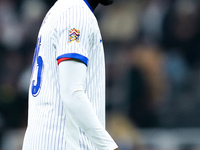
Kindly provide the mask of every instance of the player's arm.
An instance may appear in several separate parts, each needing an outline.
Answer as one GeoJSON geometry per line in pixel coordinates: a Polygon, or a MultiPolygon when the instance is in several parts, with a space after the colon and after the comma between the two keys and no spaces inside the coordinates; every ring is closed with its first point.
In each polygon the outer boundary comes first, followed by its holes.
{"type": "Polygon", "coordinates": [[[88,98],[84,92],[84,86],[86,78],[86,71],[87,67],[84,63],[72,60],[66,60],[68,61],[64,61],[59,64],[59,76],[61,95],[62,100],[63,100],[66,111],[68,112],[75,123],[80,127],[81,127],[86,134],[96,146],[99,150],[118,150],[115,142],[104,128],[100,122],[88,98]]]}

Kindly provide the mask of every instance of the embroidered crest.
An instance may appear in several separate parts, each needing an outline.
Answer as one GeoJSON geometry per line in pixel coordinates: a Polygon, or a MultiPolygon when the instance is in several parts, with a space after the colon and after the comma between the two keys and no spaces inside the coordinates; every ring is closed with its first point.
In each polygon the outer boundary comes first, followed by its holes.
{"type": "Polygon", "coordinates": [[[75,41],[79,43],[80,41],[79,37],[80,39],[80,30],[78,30],[74,28],[70,30],[69,33],[69,43],[73,43],[71,42],[75,41]]]}

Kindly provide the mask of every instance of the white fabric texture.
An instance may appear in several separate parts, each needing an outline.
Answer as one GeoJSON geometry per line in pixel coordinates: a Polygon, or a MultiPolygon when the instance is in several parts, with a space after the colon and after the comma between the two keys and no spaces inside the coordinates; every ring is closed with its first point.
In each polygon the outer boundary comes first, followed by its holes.
{"type": "Polygon", "coordinates": [[[66,112],[70,117],[75,124],[81,128],[99,150],[112,150],[118,147],[117,146],[117,145],[108,133],[100,122],[89,100],[84,92],[84,88],[86,77],[87,68],[86,65],[80,62],[72,60],[68,60],[60,63],[59,68],[59,72],[60,90],[61,98],[64,104],[64,107],[66,112]]]}

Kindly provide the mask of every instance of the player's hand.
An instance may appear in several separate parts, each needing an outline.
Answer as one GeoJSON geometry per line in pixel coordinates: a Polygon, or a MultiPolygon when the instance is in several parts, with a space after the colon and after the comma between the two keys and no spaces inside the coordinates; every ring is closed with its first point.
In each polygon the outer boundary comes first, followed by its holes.
{"type": "Polygon", "coordinates": [[[115,148],[117,149],[113,149],[116,150],[121,150],[119,148],[115,148]]]}

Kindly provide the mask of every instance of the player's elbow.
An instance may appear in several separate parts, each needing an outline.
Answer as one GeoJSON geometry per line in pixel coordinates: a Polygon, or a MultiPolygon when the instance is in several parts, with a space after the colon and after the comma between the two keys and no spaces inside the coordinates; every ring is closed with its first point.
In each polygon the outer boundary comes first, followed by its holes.
{"type": "Polygon", "coordinates": [[[65,89],[61,94],[62,100],[63,98],[64,103],[67,103],[67,106],[70,106],[71,102],[74,101],[79,100],[82,95],[85,95],[84,90],[84,85],[82,84],[76,84],[72,85],[65,89]]]}
{"type": "Polygon", "coordinates": [[[84,91],[84,84],[74,84],[71,88],[70,93],[73,97],[74,96],[77,94],[85,92],[84,91]]]}
{"type": "Polygon", "coordinates": [[[72,90],[71,89],[68,95],[67,93],[67,95],[63,100],[63,102],[67,111],[69,114],[73,114],[77,111],[78,111],[79,108],[82,107],[83,102],[84,102],[87,97],[85,93],[83,88],[76,88],[72,90]]]}

